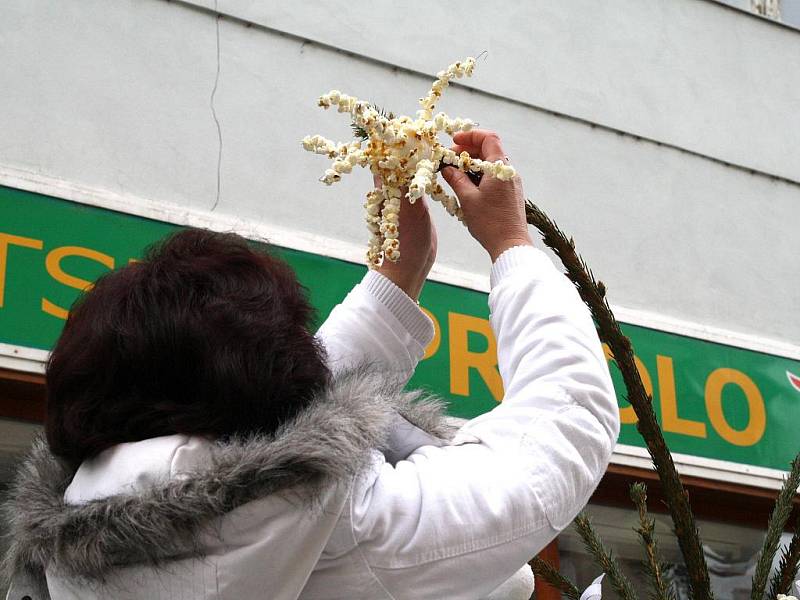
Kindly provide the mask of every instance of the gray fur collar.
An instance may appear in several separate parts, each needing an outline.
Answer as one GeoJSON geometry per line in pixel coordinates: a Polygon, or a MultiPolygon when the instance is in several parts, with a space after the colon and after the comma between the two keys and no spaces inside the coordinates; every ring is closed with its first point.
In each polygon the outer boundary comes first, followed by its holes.
{"type": "Polygon", "coordinates": [[[166,482],[143,493],[119,495],[78,505],[66,505],[62,498],[75,473],[50,453],[44,440],[39,438],[20,467],[3,509],[10,531],[10,548],[2,564],[6,577],[16,574],[40,580],[48,567],[72,577],[101,581],[113,567],[142,563],[157,565],[171,557],[200,555],[199,536],[210,521],[248,502],[278,492],[296,493],[299,498],[315,500],[326,486],[351,479],[367,465],[373,449],[390,450],[393,424],[404,419],[443,441],[454,433],[442,418],[442,402],[415,392],[403,392],[384,377],[362,371],[340,376],[297,417],[273,434],[215,444],[212,464],[188,478],[166,482]]]}

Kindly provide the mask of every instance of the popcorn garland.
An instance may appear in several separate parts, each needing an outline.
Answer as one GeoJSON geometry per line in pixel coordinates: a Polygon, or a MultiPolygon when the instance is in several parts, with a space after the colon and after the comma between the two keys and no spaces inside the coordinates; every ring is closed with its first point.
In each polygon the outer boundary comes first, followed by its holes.
{"type": "Polygon", "coordinates": [[[381,178],[382,186],[368,192],[364,206],[370,238],[367,253],[367,265],[376,269],[385,258],[395,263],[400,258],[399,229],[399,211],[403,197],[401,187],[409,187],[405,197],[412,204],[425,194],[443,205],[449,214],[462,220],[462,212],[457,199],[446,193],[437,180],[436,174],[442,165],[451,165],[465,172],[482,173],[504,181],[515,177],[515,169],[501,161],[490,162],[470,157],[466,151],[458,155],[438,142],[437,135],[441,130],[451,136],[460,131],[470,131],[475,125],[470,119],[452,118],[442,112],[433,115],[436,104],[452,79],[471,76],[475,65],[475,59],[470,57],[462,62],[453,63],[445,70],[439,72],[427,95],[420,100],[415,120],[408,116],[392,117],[384,116],[368,103],[334,90],[320,97],[317,104],[324,109],[336,106],[339,113],[349,113],[354,125],[367,133],[366,146],[357,140],[347,143],[336,143],[319,135],[307,136],[301,141],[305,150],[326,156],[333,161],[320,180],[328,186],[338,182],[343,174],[350,173],[355,166],[366,167],[381,178]]]}

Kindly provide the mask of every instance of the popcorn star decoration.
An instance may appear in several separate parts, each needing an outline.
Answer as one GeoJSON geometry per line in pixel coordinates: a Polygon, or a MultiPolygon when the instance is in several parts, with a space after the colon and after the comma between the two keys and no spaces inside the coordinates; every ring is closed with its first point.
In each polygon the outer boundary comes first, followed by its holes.
{"type": "Polygon", "coordinates": [[[442,131],[451,136],[459,131],[470,131],[475,125],[470,119],[452,118],[443,112],[433,113],[437,102],[452,79],[471,76],[475,65],[475,59],[470,57],[463,61],[453,63],[445,70],[439,72],[427,95],[419,100],[420,107],[415,118],[382,114],[370,104],[334,89],[319,98],[318,105],[325,109],[336,106],[339,113],[350,113],[354,128],[366,134],[363,141],[357,139],[348,143],[336,143],[319,135],[307,136],[301,141],[304,149],[334,159],[320,180],[328,186],[340,180],[343,174],[350,173],[355,166],[367,167],[381,179],[382,185],[367,193],[365,206],[367,227],[371,231],[366,261],[370,268],[377,268],[385,258],[396,263],[400,258],[399,231],[399,209],[404,198],[412,204],[426,194],[442,204],[450,215],[463,219],[458,199],[446,193],[437,180],[436,174],[443,165],[451,165],[467,173],[480,173],[508,181],[516,174],[515,169],[500,160],[493,162],[472,158],[465,151],[459,155],[438,143],[437,134],[442,131]],[[403,196],[402,187],[407,187],[409,191],[403,196]]]}

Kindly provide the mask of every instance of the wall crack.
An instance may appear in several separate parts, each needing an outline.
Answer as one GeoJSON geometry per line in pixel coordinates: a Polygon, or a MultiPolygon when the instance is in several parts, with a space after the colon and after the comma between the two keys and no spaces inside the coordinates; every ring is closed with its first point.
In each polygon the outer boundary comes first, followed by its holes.
{"type": "Polygon", "coordinates": [[[216,110],[215,103],[215,99],[219,84],[221,60],[220,59],[220,21],[222,17],[218,10],[217,0],[215,0],[215,5],[216,19],[215,23],[216,35],[216,69],[214,82],[210,97],[210,107],[213,119],[216,127],[218,140],[218,147],[216,171],[216,193],[214,202],[211,208],[211,212],[216,209],[220,201],[221,183],[221,166],[223,146],[223,141],[221,125],[216,110]]]}

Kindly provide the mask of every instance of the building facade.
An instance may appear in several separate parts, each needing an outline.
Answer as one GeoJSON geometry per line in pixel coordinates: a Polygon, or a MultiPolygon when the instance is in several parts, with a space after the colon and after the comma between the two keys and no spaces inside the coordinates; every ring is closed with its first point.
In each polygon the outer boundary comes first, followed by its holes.
{"type": "MultiPolygon", "coordinates": [[[[440,108],[498,131],[529,195],[575,239],[580,252],[607,286],[612,307],[633,341],[645,384],[652,393],[666,437],[689,487],[722,598],[745,588],[774,491],[799,447],[795,431],[800,415],[800,242],[795,219],[800,204],[800,56],[800,1],[636,0],[450,4],[361,2],[255,3],[242,0],[89,0],[61,2],[10,0],[0,20],[0,73],[5,84],[0,99],[0,463],[5,472],[35,433],[43,415],[43,366],[74,299],[95,277],[140,255],[145,246],[182,225],[235,231],[279,247],[309,289],[322,318],[362,274],[367,235],[361,212],[370,174],[357,171],[330,188],[318,183],[327,160],[303,151],[298,140],[311,133],[346,142],[352,134],[345,116],[316,108],[316,96],[335,88],[403,114],[413,114],[436,72],[455,60],[484,53],[472,78],[449,87],[440,108]]],[[[467,418],[488,410],[503,397],[486,307],[489,261],[461,225],[434,206],[440,241],[439,259],[420,302],[435,322],[437,334],[413,381],[450,398],[452,415],[467,418]]],[[[590,507],[599,528],[624,562],[638,560],[626,487],[639,478],[652,483],[653,509],[658,512],[658,490],[630,408],[619,394],[623,429],[611,466],[590,507]]],[[[548,552],[566,572],[586,584],[597,574],[568,530],[548,552]]],[[[680,581],[681,565],[666,519],[658,518],[666,553],[680,581]]]]}

